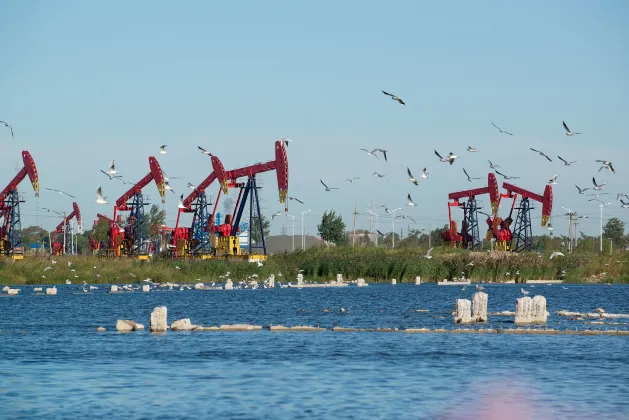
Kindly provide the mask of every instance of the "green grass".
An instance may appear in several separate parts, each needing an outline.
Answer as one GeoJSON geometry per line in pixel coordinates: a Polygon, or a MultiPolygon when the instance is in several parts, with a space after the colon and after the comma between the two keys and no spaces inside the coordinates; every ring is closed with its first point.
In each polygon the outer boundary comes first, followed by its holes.
{"type": "Polygon", "coordinates": [[[497,253],[470,252],[448,248],[434,248],[432,260],[424,258],[425,250],[417,249],[392,250],[373,248],[327,247],[270,256],[261,268],[254,263],[217,260],[175,260],[156,257],[147,262],[128,259],[99,259],[95,257],[53,257],[57,264],[53,264],[49,258],[27,257],[21,261],[0,258],[0,284],[64,284],[67,278],[76,284],[84,280],[90,283],[134,283],[150,277],[155,282],[185,282],[190,283],[220,281],[219,277],[229,271],[233,281],[255,273],[264,278],[271,274],[281,281],[295,281],[298,270],[304,270],[304,277],[308,280],[325,281],[334,279],[337,273],[341,273],[345,279],[363,278],[369,282],[388,281],[394,278],[401,282],[413,282],[416,276],[421,276],[422,281],[437,281],[459,277],[463,273],[474,281],[499,281],[512,280],[519,270],[519,280],[547,280],[560,279],[565,269],[564,281],[573,283],[590,282],[629,283],[629,254],[604,255],[592,254],[574,254],[549,260],[549,255],[497,253]],[[44,272],[45,267],[53,268],[44,272]],[[279,271],[284,275],[278,278],[279,271]]]}

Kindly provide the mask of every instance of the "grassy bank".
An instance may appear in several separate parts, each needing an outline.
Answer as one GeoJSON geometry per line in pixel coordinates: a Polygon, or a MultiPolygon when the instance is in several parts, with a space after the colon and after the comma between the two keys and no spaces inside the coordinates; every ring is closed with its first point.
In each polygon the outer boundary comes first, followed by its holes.
{"type": "Polygon", "coordinates": [[[84,280],[90,283],[134,283],[149,278],[156,282],[167,282],[188,283],[222,281],[219,277],[229,271],[232,280],[239,280],[254,273],[264,278],[271,274],[281,281],[295,280],[297,272],[302,269],[306,280],[328,281],[335,278],[337,273],[342,273],[345,279],[363,278],[369,282],[388,281],[393,278],[405,282],[412,282],[416,276],[421,276],[423,281],[434,281],[459,277],[463,273],[474,281],[504,281],[516,278],[516,272],[519,280],[534,279],[550,280],[563,278],[567,282],[606,282],[629,283],[629,254],[606,255],[590,254],[575,254],[550,260],[548,255],[539,256],[533,253],[518,254],[498,253],[474,253],[446,248],[434,248],[432,259],[424,258],[425,251],[416,249],[390,250],[371,248],[313,248],[308,251],[274,255],[260,268],[254,263],[191,260],[185,261],[157,258],[144,262],[129,259],[109,260],[92,257],[67,257],[41,258],[29,257],[21,261],[0,259],[0,284],[64,284],[67,278],[76,284],[84,280]],[[277,276],[280,271],[284,277],[277,276]]]}

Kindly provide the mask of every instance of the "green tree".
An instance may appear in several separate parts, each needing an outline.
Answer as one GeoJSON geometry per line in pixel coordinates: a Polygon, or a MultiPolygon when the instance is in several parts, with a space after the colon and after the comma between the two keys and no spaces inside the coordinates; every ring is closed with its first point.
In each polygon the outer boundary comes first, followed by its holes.
{"type": "Polygon", "coordinates": [[[449,230],[449,226],[447,224],[442,228],[438,228],[430,232],[431,240],[431,245],[434,246],[440,246],[444,244],[444,241],[441,235],[443,233],[441,232],[446,232],[449,230]]]}
{"type": "Polygon", "coordinates": [[[345,233],[346,226],[342,219],[342,215],[337,215],[332,209],[330,212],[326,211],[322,216],[321,223],[317,226],[319,234],[324,241],[340,244],[345,243],[346,239],[347,239],[345,233]]]}
{"type": "Polygon", "coordinates": [[[101,218],[96,224],[92,232],[94,240],[101,242],[107,242],[109,239],[109,235],[110,225],[108,220],[101,218]]]}
{"type": "Polygon", "coordinates": [[[165,209],[160,209],[157,204],[153,204],[147,214],[145,214],[144,236],[148,238],[155,236],[156,232],[160,232],[159,231],[160,226],[165,225],[166,213],[165,209]]]}
{"type": "Polygon", "coordinates": [[[615,217],[611,217],[607,222],[603,228],[603,238],[607,239],[611,239],[615,245],[620,245],[623,243],[624,229],[624,223],[619,219],[615,217]]]}
{"type": "MultiPolygon", "coordinates": [[[[253,217],[252,223],[250,227],[251,231],[251,237],[254,242],[261,242],[260,229],[260,221],[257,217],[253,217]]],[[[271,224],[267,217],[262,214],[261,216],[262,224],[262,229],[266,239],[270,234],[270,230],[271,224]]]]}

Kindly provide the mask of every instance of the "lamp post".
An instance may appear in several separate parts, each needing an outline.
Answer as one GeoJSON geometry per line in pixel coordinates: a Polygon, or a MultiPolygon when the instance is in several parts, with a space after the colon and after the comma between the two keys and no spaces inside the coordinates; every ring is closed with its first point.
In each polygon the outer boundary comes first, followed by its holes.
{"type": "MultiPolygon", "coordinates": [[[[304,221],[304,214],[311,211],[310,209],[302,212],[301,213],[301,223],[302,233],[301,238],[302,246],[301,244],[302,250],[305,250],[305,245],[304,226],[305,226],[304,221]]],[[[293,250],[294,248],[294,238],[293,240],[293,250]]],[[[294,237],[294,233],[293,231],[293,235],[294,237]]]]}
{"type": "Polygon", "coordinates": [[[288,216],[292,218],[292,249],[293,253],[295,249],[295,229],[294,231],[295,226],[294,224],[295,216],[287,213],[287,217],[288,216]]]}
{"type": "Polygon", "coordinates": [[[397,209],[392,210],[389,212],[393,215],[392,220],[392,248],[394,248],[395,244],[395,212],[401,210],[401,208],[397,208],[397,209]]]}
{"type": "MultiPolygon", "coordinates": [[[[54,213],[60,216],[63,220],[65,223],[65,211],[63,214],[54,210],[53,210],[46,208],[42,208],[42,210],[46,210],[48,212],[54,213]]],[[[52,245],[50,242],[51,238],[50,231],[49,233],[49,247],[51,255],[53,251],[52,249],[52,245]]],[[[64,233],[64,239],[63,252],[65,255],[65,224],[64,222],[63,235],[64,233]]]]}

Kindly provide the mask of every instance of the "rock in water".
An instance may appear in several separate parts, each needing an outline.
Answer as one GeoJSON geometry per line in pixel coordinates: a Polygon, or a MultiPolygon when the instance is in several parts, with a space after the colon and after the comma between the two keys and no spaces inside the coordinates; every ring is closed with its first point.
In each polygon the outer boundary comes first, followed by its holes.
{"type": "Polygon", "coordinates": [[[172,331],[189,331],[193,329],[194,327],[191,323],[190,319],[185,319],[177,320],[172,323],[171,328],[172,331]]]}
{"type": "Polygon", "coordinates": [[[4,292],[8,293],[8,291],[10,288],[9,286],[5,286],[2,288],[2,292],[4,292]]]}
{"type": "Polygon", "coordinates": [[[167,322],[167,306],[158,306],[160,307],[155,307],[150,317],[150,332],[166,332],[168,327],[167,322]]]}
{"type": "Polygon", "coordinates": [[[367,286],[367,284],[363,278],[360,278],[356,280],[356,284],[358,287],[362,287],[367,286]]]}
{"type": "Polygon", "coordinates": [[[12,288],[8,289],[7,293],[9,294],[7,295],[18,295],[19,291],[19,289],[10,289],[12,288]]]}
{"type": "Polygon", "coordinates": [[[396,285],[397,284],[397,280],[396,279],[392,279],[391,282],[392,285],[396,285]]]}
{"type": "Polygon", "coordinates": [[[458,324],[468,324],[472,322],[471,313],[471,304],[470,300],[464,299],[456,299],[456,311],[454,319],[454,322],[458,324]]]}
{"type": "Polygon", "coordinates": [[[116,330],[120,332],[127,332],[134,331],[135,329],[135,322],[131,320],[118,320],[116,324],[116,330]]]}
{"type": "Polygon", "coordinates": [[[196,285],[195,283],[194,289],[197,290],[203,290],[205,286],[204,285],[203,283],[197,283],[196,285]]]}
{"type": "Polygon", "coordinates": [[[270,288],[274,288],[275,286],[275,275],[273,274],[272,273],[268,279],[268,287],[270,288]]]}
{"type": "Polygon", "coordinates": [[[51,287],[53,288],[46,288],[45,293],[47,295],[56,295],[57,293],[57,288],[55,287],[51,287]]]}
{"type": "Polygon", "coordinates": [[[472,320],[475,322],[486,322],[488,318],[487,313],[488,295],[483,292],[477,292],[473,295],[472,302],[472,320]]]}
{"type": "Polygon", "coordinates": [[[150,285],[146,284],[148,285],[143,285],[142,287],[142,291],[145,292],[150,292],[151,288],[150,285]]]}
{"type": "Polygon", "coordinates": [[[516,301],[516,309],[515,324],[527,324],[531,323],[532,319],[531,315],[532,307],[532,299],[527,296],[526,297],[518,298],[516,301]]]}
{"type": "Polygon", "coordinates": [[[110,292],[113,293],[118,292],[118,286],[116,285],[112,285],[110,289],[110,292]]]}
{"type": "Polygon", "coordinates": [[[542,295],[537,295],[532,299],[531,318],[531,322],[536,323],[546,323],[548,314],[546,306],[546,300],[542,295]]]}
{"type": "Polygon", "coordinates": [[[106,332],[106,328],[104,327],[99,327],[95,330],[98,332],[106,332]]]}
{"type": "Polygon", "coordinates": [[[224,289],[227,290],[232,290],[233,288],[233,283],[231,279],[227,279],[227,281],[225,283],[224,289]]]}
{"type": "Polygon", "coordinates": [[[303,274],[299,273],[297,276],[297,284],[299,287],[303,286],[303,274]]]}

